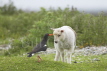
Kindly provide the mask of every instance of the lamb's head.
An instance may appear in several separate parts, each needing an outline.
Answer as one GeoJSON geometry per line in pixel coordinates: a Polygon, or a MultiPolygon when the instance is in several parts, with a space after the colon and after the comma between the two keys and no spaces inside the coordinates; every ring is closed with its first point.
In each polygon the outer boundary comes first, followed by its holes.
{"type": "Polygon", "coordinates": [[[57,43],[60,41],[64,41],[65,37],[64,30],[60,28],[54,29],[50,28],[53,30],[54,40],[54,42],[57,43]]]}

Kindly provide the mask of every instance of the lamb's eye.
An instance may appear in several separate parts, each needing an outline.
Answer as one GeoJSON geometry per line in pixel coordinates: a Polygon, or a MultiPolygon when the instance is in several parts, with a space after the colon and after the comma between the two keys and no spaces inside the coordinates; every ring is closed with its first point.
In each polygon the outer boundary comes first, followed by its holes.
{"type": "Polygon", "coordinates": [[[59,38],[61,35],[58,35],[59,38]]]}

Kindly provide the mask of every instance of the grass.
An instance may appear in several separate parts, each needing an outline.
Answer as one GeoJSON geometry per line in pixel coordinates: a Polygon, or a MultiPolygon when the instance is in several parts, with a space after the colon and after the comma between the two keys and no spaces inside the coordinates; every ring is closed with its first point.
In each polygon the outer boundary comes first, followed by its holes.
{"type": "Polygon", "coordinates": [[[107,55],[90,56],[81,56],[73,57],[73,60],[75,60],[71,63],[73,64],[68,64],[66,63],[53,61],[54,57],[54,54],[43,54],[41,55],[40,55],[43,60],[39,63],[38,61],[37,63],[36,55],[30,58],[26,57],[26,55],[24,56],[17,56],[7,57],[1,56],[0,59],[0,71],[107,71],[107,60],[106,62],[107,58],[107,55]],[[92,61],[93,58],[97,58],[101,61],[92,61]],[[80,63],[73,63],[75,61],[79,62],[80,63]],[[81,63],[81,61],[82,61],[84,62],[81,63]]]}

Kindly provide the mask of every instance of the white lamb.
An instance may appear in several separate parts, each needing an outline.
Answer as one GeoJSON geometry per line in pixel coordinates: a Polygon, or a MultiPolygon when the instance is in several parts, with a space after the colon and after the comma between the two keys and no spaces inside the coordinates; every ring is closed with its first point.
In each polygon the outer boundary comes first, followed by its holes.
{"type": "Polygon", "coordinates": [[[66,62],[64,58],[64,49],[66,49],[66,51],[67,63],[70,63],[71,65],[71,56],[74,51],[74,49],[76,45],[76,33],[75,32],[71,27],[67,26],[61,26],[63,27],[53,29],[51,28],[53,30],[54,40],[54,46],[56,50],[56,52],[55,59],[53,60],[58,61],[60,60],[60,56],[63,62],[66,62]]]}

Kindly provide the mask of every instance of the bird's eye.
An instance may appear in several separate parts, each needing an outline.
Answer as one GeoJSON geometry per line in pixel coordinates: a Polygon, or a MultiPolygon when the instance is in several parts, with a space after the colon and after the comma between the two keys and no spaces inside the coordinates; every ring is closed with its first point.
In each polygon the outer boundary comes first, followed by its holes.
{"type": "Polygon", "coordinates": [[[61,35],[58,35],[59,38],[61,35]]]}

